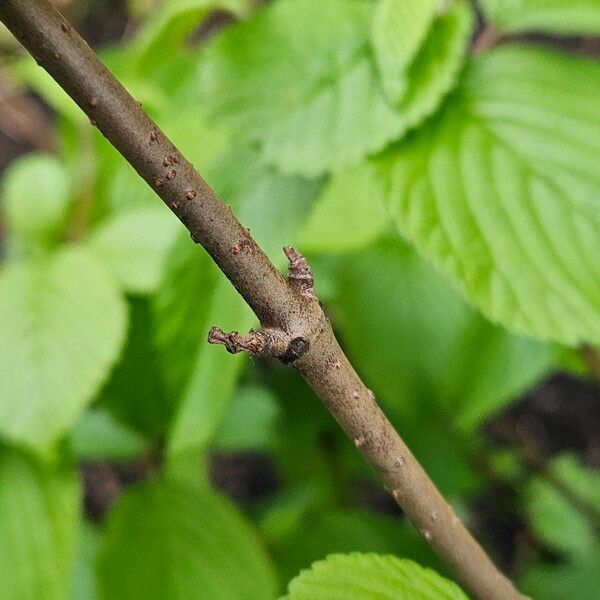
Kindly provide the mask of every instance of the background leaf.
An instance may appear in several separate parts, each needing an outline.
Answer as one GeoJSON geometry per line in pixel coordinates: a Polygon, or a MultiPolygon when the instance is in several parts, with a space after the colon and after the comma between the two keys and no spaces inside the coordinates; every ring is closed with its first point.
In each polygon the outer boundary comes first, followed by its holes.
{"type": "Polygon", "coordinates": [[[396,598],[400,600],[467,600],[466,596],[457,585],[443,578],[430,569],[426,569],[411,561],[391,556],[381,556],[374,554],[361,554],[356,553],[348,555],[331,555],[325,560],[313,564],[310,570],[304,571],[289,584],[288,600],[346,600],[350,599],[373,600],[382,600],[386,598],[396,598]]]}
{"type": "Polygon", "coordinates": [[[210,11],[218,9],[226,9],[242,16],[248,14],[250,7],[250,0],[172,0],[161,5],[152,18],[148,19],[137,36],[135,43],[135,67],[142,75],[168,60],[181,46],[186,38],[210,11]]]}
{"type": "MultiPolygon", "coordinates": [[[[556,549],[569,555],[573,555],[574,560],[583,560],[587,555],[592,556],[598,539],[593,524],[589,516],[585,514],[548,480],[541,476],[532,480],[524,491],[524,503],[534,532],[545,542],[556,549]]],[[[564,455],[553,460],[548,468],[554,478],[562,483],[566,489],[570,490],[596,511],[600,513],[600,474],[584,468],[573,455],[564,455]]]]}
{"type": "Polygon", "coordinates": [[[0,295],[3,305],[0,315],[0,379],[3,383],[3,391],[0,401],[0,433],[12,440],[26,444],[39,450],[46,450],[75,422],[106,376],[118,355],[126,328],[126,308],[113,282],[98,262],[83,250],[73,248],[63,250],[38,262],[17,263],[7,266],[0,274],[0,295]]]}
{"type": "Polygon", "coordinates": [[[542,600],[564,600],[575,593],[578,600],[596,600],[600,581],[600,547],[596,546],[595,550],[588,557],[578,560],[571,564],[547,565],[536,565],[527,570],[522,579],[521,585],[524,592],[542,600]]]}
{"type": "Polygon", "coordinates": [[[564,34],[587,34],[594,35],[600,33],[600,4],[595,0],[479,0],[487,20],[493,25],[503,31],[511,31],[538,30],[564,34]]]}
{"type": "Polygon", "coordinates": [[[332,177],[316,202],[299,236],[299,243],[303,250],[308,252],[337,251],[344,251],[363,247],[376,238],[386,227],[389,217],[381,199],[384,193],[377,195],[370,193],[377,182],[372,180],[373,174],[369,169],[351,167],[332,177]],[[364,201],[371,194],[370,201],[364,201]]]}
{"type": "Polygon", "coordinates": [[[7,224],[13,234],[38,243],[44,239],[56,237],[65,222],[71,198],[68,174],[58,158],[50,155],[40,154],[28,154],[12,163],[3,177],[1,201],[7,224]],[[44,182],[43,193],[34,190],[34,182],[44,182]]]}
{"type": "Polygon", "coordinates": [[[177,403],[176,396],[169,394],[166,382],[162,371],[163,361],[154,339],[156,324],[152,317],[150,301],[146,298],[135,298],[129,300],[130,325],[128,335],[120,359],[97,398],[97,403],[108,410],[113,416],[125,426],[152,437],[163,435],[168,428],[177,403]]]}
{"type": "Polygon", "coordinates": [[[245,385],[237,389],[229,405],[213,442],[213,447],[221,451],[252,450],[266,450],[272,447],[275,442],[277,422],[279,415],[280,408],[272,394],[268,389],[254,385],[245,385]]]}
{"type": "Polygon", "coordinates": [[[99,259],[103,261],[121,284],[125,291],[136,294],[148,294],[154,292],[161,281],[167,253],[172,245],[181,226],[177,220],[167,209],[154,201],[152,206],[147,206],[120,212],[97,228],[89,238],[89,246],[99,259]]]}
{"type": "Polygon", "coordinates": [[[85,412],[69,433],[68,440],[70,450],[74,457],[80,460],[104,460],[109,459],[116,460],[131,459],[140,454],[148,448],[148,443],[141,435],[117,422],[107,411],[100,409],[92,409],[85,412]]]}
{"type": "Polygon", "coordinates": [[[80,495],[78,482],[73,472],[68,467],[43,465],[13,450],[2,448],[0,452],[0,559],[0,577],[3,600],[20,600],[26,598],[49,600],[63,600],[69,596],[72,569],[79,527],[79,511],[80,495]]]}
{"type": "Polygon", "coordinates": [[[96,571],[96,561],[101,539],[99,531],[88,524],[82,527],[79,538],[79,544],[77,550],[72,576],[72,584],[70,600],[98,600],[98,595],[96,571]]]}
{"type": "Polygon", "coordinates": [[[123,497],[110,520],[105,542],[101,551],[98,568],[101,597],[114,600],[138,598],[162,600],[166,598],[192,600],[270,600],[276,598],[277,584],[272,568],[252,531],[232,506],[207,490],[188,490],[163,481],[146,484],[123,497]]]}
{"type": "MultiPolygon", "coordinates": [[[[244,355],[231,356],[220,348],[209,345],[203,335],[189,383],[182,396],[179,409],[174,421],[169,440],[169,454],[174,458],[191,451],[204,449],[212,437],[218,424],[223,416],[245,359],[244,355]]],[[[241,297],[226,279],[217,283],[212,300],[212,306],[207,316],[205,335],[207,335],[209,324],[217,323],[226,330],[234,330],[247,331],[256,323],[256,318],[241,297]]]]}

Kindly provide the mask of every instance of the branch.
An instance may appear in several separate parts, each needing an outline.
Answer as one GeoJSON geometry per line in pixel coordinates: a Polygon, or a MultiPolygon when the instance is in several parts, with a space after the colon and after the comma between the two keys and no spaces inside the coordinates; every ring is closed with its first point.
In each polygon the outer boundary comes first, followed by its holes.
{"type": "Polygon", "coordinates": [[[101,62],[71,26],[47,0],[0,0],[0,18],[38,62],[63,88],[114,146],[156,192],[188,229],[193,240],[203,246],[259,318],[262,329],[245,337],[212,329],[210,341],[223,344],[232,352],[269,353],[292,365],[308,382],[368,462],[377,470],[386,486],[416,528],[453,572],[457,579],[474,598],[484,600],[507,600],[524,598],[497,569],[451,509],[378,406],[371,391],[361,381],[338,344],[328,320],[314,294],[312,275],[304,258],[292,248],[284,249],[290,261],[289,279],[279,272],[232,213],[171,142],[101,62]]]}

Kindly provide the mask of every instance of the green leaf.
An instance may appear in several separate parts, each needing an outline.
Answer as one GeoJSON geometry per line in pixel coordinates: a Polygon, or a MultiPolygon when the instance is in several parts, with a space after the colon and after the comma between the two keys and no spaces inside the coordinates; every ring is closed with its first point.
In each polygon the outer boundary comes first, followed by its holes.
{"type": "Polygon", "coordinates": [[[279,407],[272,393],[266,388],[248,385],[238,388],[234,394],[218,430],[215,436],[214,447],[226,451],[253,450],[268,450],[274,445],[276,437],[276,427],[279,414],[279,407]]]}
{"type": "Polygon", "coordinates": [[[372,180],[372,173],[369,169],[359,168],[349,168],[334,176],[330,181],[317,201],[299,237],[299,244],[304,251],[312,252],[353,250],[361,248],[367,245],[382,233],[390,219],[381,200],[383,193],[370,198],[372,187],[378,184],[372,180]]]}
{"type": "Polygon", "coordinates": [[[375,10],[372,28],[372,43],[376,61],[382,81],[383,86],[390,101],[395,104],[401,100],[407,87],[406,71],[418,52],[430,28],[436,13],[438,0],[379,0],[375,10]]]}
{"type": "Polygon", "coordinates": [[[88,524],[84,524],[81,528],[79,543],[76,554],[72,577],[72,583],[70,600],[98,600],[98,595],[96,571],[96,561],[101,541],[100,532],[88,524]]]}
{"type": "Polygon", "coordinates": [[[263,143],[262,151],[266,160],[286,173],[295,173],[313,176],[359,162],[363,156],[376,152],[428,115],[447,91],[462,60],[467,42],[471,13],[466,3],[460,1],[450,13],[439,19],[439,28],[414,62],[415,71],[410,73],[411,84],[405,104],[397,111],[390,106],[380,86],[370,43],[370,27],[373,11],[372,3],[364,1],[327,0],[311,5],[311,10],[293,0],[282,0],[261,11],[250,21],[225,30],[209,48],[200,66],[199,87],[210,116],[222,120],[233,130],[263,143]]]}
{"type": "Polygon", "coordinates": [[[149,299],[144,297],[129,298],[130,318],[129,334],[119,361],[98,397],[98,404],[107,409],[120,422],[126,426],[153,438],[163,436],[169,427],[176,403],[177,397],[169,393],[163,370],[166,358],[160,354],[154,338],[158,326],[153,317],[152,307],[149,299]]]}
{"type": "Polygon", "coordinates": [[[154,344],[160,355],[160,364],[156,365],[164,380],[167,392],[174,398],[179,397],[187,384],[200,347],[204,345],[209,326],[208,319],[215,288],[220,275],[218,270],[204,251],[193,244],[189,237],[182,232],[178,237],[168,256],[165,275],[158,290],[151,300],[152,317],[155,323],[154,344]]]}
{"type": "Polygon", "coordinates": [[[172,251],[166,276],[153,302],[153,308],[156,324],[155,343],[162,361],[159,366],[171,398],[178,398],[178,408],[171,426],[168,450],[172,460],[194,451],[203,450],[211,439],[217,425],[223,416],[244,362],[244,355],[233,356],[206,342],[207,333],[211,325],[218,325],[226,329],[244,331],[255,325],[255,318],[243,300],[227,280],[223,277],[207,255],[186,236],[179,239],[172,251]]]}
{"type": "Polygon", "coordinates": [[[239,376],[245,359],[244,355],[230,355],[221,348],[209,345],[205,340],[209,325],[217,324],[224,329],[245,331],[254,326],[256,319],[245,302],[227,280],[223,278],[216,284],[207,316],[206,324],[190,380],[182,396],[169,439],[168,452],[172,461],[189,452],[204,449],[214,434],[216,427],[223,417],[239,376]]]}
{"type": "Polygon", "coordinates": [[[127,493],[121,500],[110,518],[105,540],[98,562],[98,574],[101,597],[113,600],[140,598],[147,600],[181,599],[186,600],[270,600],[276,598],[277,582],[272,567],[254,534],[233,506],[218,497],[208,490],[189,490],[160,480],[127,493]]]}
{"type": "Polygon", "coordinates": [[[314,175],[358,161],[364,154],[377,151],[397,134],[402,126],[402,120],[387,103],[379,86],[368,43],[369,29],[372,13],[371,3],[363,1],[327,0],[311,5],[310,10],[294,0],[283,0],[261,11],[249,22],[229,28],[216,39],[201,65],[200,88],[213,116],[225,119],[231,127],[263,142],[265,158],[286,172],[314,175]]]}
{"type": "Polygon", "coordinates": [[[479,0],[486,19],[494,26],[503,31],[514,32],[528,30],[537,30],[563,34],[584,34],[595,35],[600,34],[600,5],[597,0],[479,0]]]}
{"type": "Polygon", "coordinates": [[[203,18],[216,9],[225,9],[241,16],[247,15],[250,9],[250,0],[170,0],[170,2],[160,6],[153,17],[147,20],[138,35],[133,48],[135,65],[140,74],[146,74],[169,59],[183,44],[188,36],[198,25],[203,18]]]}
{"type": "Polygon", "coordinates": [[[549,468],[553,476],[567,487],[574,491],[581,499],[591,505],[595,510],[600,511],[600,474],[597,470],[593,470],[586,468],[581,464],[581,460],[576,456],[571,454],[565,454],[554,459],[549,468]]]}
{"type": "Polygon", "coordinates": [[[464,62],[473,29],[474,15],[470,4],[462,0],[455,0],[446,13],[435,19],[424,44],[412,63],[408,72],[409,86],[398,108],[399,112],[404,118],[403,134],[409,129],[417,126],[437,110],[444,98],[455,85],[464,62]]]}
{"type": "Polygon", "coordinates": [[[571,564],[547,565],[534,565],[527,570],[522,578],[520,586],[524,592],[539,600],[564,600],[568,598],[575,598],[579,600],[597,600],[600,583],[600,547],[596,546],[594,550],[587,556],[577,560],[571,564]]]}
{"type": "MultiPolygon", "coordinates": [[[[543,540],[560,551],[575,555],[579,560],[591,554],[596,543],[596,535],[591,521],[560,491],[549,480],[539,477],[531,482],[524,491],[524,502],[534,532],[543,540]]],[[[581,466],[577,458],[570,455],[563,455],[553,461],[550,468],[553,477],[594,509],[600,512],[600,475],[581,466]]]]}
{"type": "Polygon", "coordinates": [[[0,449],[0,568],[0,577],[3,600],[41,599],[46,600],[63,600],[68,597],[71,583],[71,576],[79,527],[79,514],[80,494],[78,482],[73,472],[65,467],[54,467],[36,462],[13,450],[0,449]]]}
{"type": "Polygon", "coordinates": [[[412,561],[391,556],[353,553],[348,555],[339,554],[330,556],[325,560],[314,563],[309,571],[304,571],[290,582],[287,600],[385,600],[392,598],[399,600],[467,600],[467,597],[456,584],[440,576],[434,571],[422,567],[412,561]]]}
{"type": "Polygon", "coordinates": [[[156,290],[162,278],[166,256],[181,226],[177,219],[163,206],[155,200],[153,205],[131,209],[118,213],[94,230],[89,239],[89,248],[104,262],[127,292],[138,294],[150,294],[156,290]]]}
{"type": "Polygon", "coordinates": [[[80,460],[121,460],[135,458],[147,449],[148,445],[147,441],[136,432],[122,425],[113,419],[109,413],[102,409],[93,409],[83,414],[71,431],[68,437],[69,447],[73,456],[80,460]]]}
{"type": "Polygon", "coordinates": [[[375,190],[387,189],[386,199],[395,215],[400,231],[449,276],[486,316],[516,331],[569,344],[600,340],[600,264],[595,258],[600,255],[600,178],[597,166],[600,160],[600,128],[595,109],[600,93],[600,64],[524,47],[502,47],[475,60],[457,95],[437,121],[378,158],[374,167],[382,180],[375,190]]]}
{"type": "Polygon", "coordinates": [[[0,398],[0,434],[14,441],[26,444],[38,450],[46,450],[70,428],[90,401],[118,356],[126,329],[126,308],[113,281],[97,261],[82,249],[70,248],[36,262],[17,263],[7,266],[0,274],[0,296],[3,300],[0,315],[0,379],[3,389],[0,398]]]}
{"type": "Polygon", "coordinates": [[[312,563],[334,553],[361,552],[370,552],[408,557],[416,561],[438,564],[430,548],[406,520],[393,516],[379,514],[364,510],[339,509],[316,516],[313,511],[299,516],[297,526],[293,532],[274,543],[275,557],[287,577],[292,577],[304,568],[309,568],[312,563]]]}
{"type": "Polygon", "coordinates": [[[64,226],[70,203],[70,191],[67,173],[58,158],[43,154],[28,154],[12,162],[3,177],[1,198],[6,221],[10,232],[34,242],[56,237],[64,226]],[[38,189],[33,189],[36,183],[42,186],[38,189]]]}
{"type": "Polygon", "coordinates": [[[557,490],[549,483],[541,479],[536,479],[526,488],[524,499],[532,528],[536,535],[551,546],[566,553],[581,557],[590,553],[595,543],[595,536],[589,525],[587,518],[583,515],[557,490]]]}

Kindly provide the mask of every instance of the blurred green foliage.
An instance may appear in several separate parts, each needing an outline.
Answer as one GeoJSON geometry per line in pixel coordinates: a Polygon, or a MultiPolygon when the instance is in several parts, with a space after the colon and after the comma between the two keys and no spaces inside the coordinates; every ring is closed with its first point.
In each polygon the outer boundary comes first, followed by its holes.
{"type": "MultiPolygon", "coordinates": [[[[470,503],[498,478],[515,486],[517,509],[542,549],[516,563],[514,575],[536,599],[597,597],[599,534],[591,515],[551,485],[556,480],[598,512],[598,477],[568,455],[550,464],[552,477],[532,476],[516,453],[491,451],[480,432],[484,423],[559,364],[576,364],[567,346],[600,342],[600,122],[600,67],[592,61],[510,42],[471,59],[469,51],[476,20],[471,3],[412,0],[276,0],[264,7],[250,0],[137,0],[130,5],[139,28],[131,38],[101,50],[103,59],[217,191],[280,268],[284,267],[282,245],[295,244],[312,259],[320,295],[349,356],[407,442],[466,522],[470,503]],[[210,33],[193,33],[220,8],[210,33]]],[[[275,599],[287,589],[287,599],[465,598],[455,585],[412,561],[444,571],[423,540],[388,506],[376,511],[379,485],[312,393],[293,372],[228,354],[204,342],[210,325],[244,331],[257,325],[255,317],[205,254],[194,245],[173,216],[32,59],[14,51],[7,71],[22,88],[36,91],[55,112],[58,154],[33,153],[14,160],[0,182],[6,253],[0,271],[0,596],[5,600],[126,599],[275,599]],[[79,465],[116,460],[148,465],[145,478],[119,498],[105,521],[94,524],[82,513],[79,465]],[[275,467],[278,482],[267,496],[248,497],[237,507],[211,489],[213,454],[268,454],[275,467]]],[[[497,29],[600,34],[599,12],[594,0],[525,1],[481,0],[481,10],[497,29]]]]}

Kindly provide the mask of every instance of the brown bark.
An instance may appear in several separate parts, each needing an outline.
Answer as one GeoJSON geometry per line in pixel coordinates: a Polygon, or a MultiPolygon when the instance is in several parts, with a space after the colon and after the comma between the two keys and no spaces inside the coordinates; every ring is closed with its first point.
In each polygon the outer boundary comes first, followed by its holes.
{"type": "Polygon", "coordinates": [[[484,600],[509,600],[523,597],[497,569],[451,509],[378,406],[372,393],[362,382],[339,346],[328,320],[314,294],[311,272],[305,260],[292,248],[284,248],[290,262],[289,277],[284,277],[274,266],[233,214],[123,87],[99,61],[94,53],[69,24],[46,0],[0,0],[0,18],[35,58],[66,91],[99,129],[155,191],[189,230],[193,240],[204,247],[259,318],[263,330],[246,336],[230,335],[213,328],[210,341],[225,344],[230,351],[248,350],[255,354],[270,353],[293,366],[308,382],[367,460],[376,470],[407,516],[472,597],[484,600]]]}

